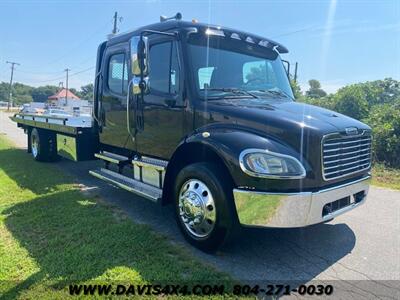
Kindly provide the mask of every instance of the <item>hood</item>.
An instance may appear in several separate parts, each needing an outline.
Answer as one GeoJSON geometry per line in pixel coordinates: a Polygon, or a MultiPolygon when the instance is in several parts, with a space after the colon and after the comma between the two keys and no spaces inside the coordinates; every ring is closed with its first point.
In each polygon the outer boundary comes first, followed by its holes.
{"type": "Polygon", "coordinates": [[[277,139],[293,146],[299,150],[299,145],[304,143],[304,138],[311,139],[317,142],[321,140],[322,136],[329,133],[346,131],[344,130],[349,127],[355,127],[359,129],[370,129],[367,125],[354,119],[327,109],[311,105],[284,99],[277,99],[258,98],[254,99],[228,99],[214,100],[202,103],[201,111],[205,111],[209,113],[209,120],[205,123],[211,123],[220,122],[233,124],[250,128],[268,136],[276,137],[277,139]]]}

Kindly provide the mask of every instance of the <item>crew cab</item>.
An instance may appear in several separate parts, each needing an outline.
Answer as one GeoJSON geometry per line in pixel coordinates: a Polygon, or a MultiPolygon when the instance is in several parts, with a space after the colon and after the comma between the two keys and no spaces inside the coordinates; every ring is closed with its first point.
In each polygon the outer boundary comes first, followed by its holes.
{"type": "Polygon", "coordinates": [[[296,102],[281,56],[289,51],[283,45],[266,38],[239,30],[194,22],[184,22],[178,14],[175,18],[143,27],[124,34],[117,35],[100,44],[97,54],[93,116],[91,124],[69,117],[54,119],[31,115],[17,114],[12,118],[28,133],[28,149],[37,160],[56,160],[59,155],[76,160],[90,159],[94,156],[104,161],[104,168],[89,171],[94,176],[158,203],[173,205],[178,226],[187,240],[202,250],[212,252],[234,237],[240,227],[249,226],[287,228],[303,227],[328,221],[363,204],[366,200],[369,187],[371,160],[371,127],[347,116],[323,108],[296,102]]]}

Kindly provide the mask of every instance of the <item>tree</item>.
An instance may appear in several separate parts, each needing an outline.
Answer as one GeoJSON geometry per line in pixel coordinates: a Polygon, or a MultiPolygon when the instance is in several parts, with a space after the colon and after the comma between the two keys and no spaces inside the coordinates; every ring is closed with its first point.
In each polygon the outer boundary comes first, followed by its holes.
{"type": "Polygon", "coordinates": [[[0,85],[0,101],[8,101],[9,93],[9,84],[5,82],[1,82],[0,85]]]}
{"type": "Polygon", "coordinates": [[[92,83],[85,85],[81,87],[80,96],[83,99],[88,100],[92,100],[94,95],[94,87],[92,83]]]}
{"type": "Polygon", "coordinates": [[[319,81],[314,79],[312,79],[308,81],[310,87],[308,91],[306,91],[306,95],[309,97],[314,98],[321,98],[326,96],[327,94],[322,88],[321,90],[321,85],[319,81]]]}
{"type": "MultiPolygon", "coordinates": [[[[30,102],[32,101],[31,92],[32,94],[33,87],[28,86],[17,82],[13,84],[12,91],[12,95],[13,103],[17,105],[25,103],[30,102]]],[[[5,101],[6,103],[9,99],[9,95],[10,89],[9,83],[3,82],[1,83],[0,84],[0,101],[5,101]]]]}
{"type": "Polygon", "coordinates": [[[300,87],[298,83],[292,79],[291,78],[290,83],[295,99],[299,99],[303,98],[303,95],[300,87]]]}
{"type": "Polygon", "coordinates": [[[32,91],[32,97],[35,102],[45,102],[47,101],[49,96],[54,95],[60,89],[56,86],[52,86],[48,85],[47,86],[43,86],[36,88],[32,91]]]}
{"type": "Polygon", "coordinates": [[[358,85],[349,85],[338,90],[334,97],[334,110],[346,115],[354,118],[358,120],[361,120],[367,117],[369,112],[369,108],[365,93],[362,87],[358,85]]]}
{"type": "Polygon", "coordinates": [[[372,108],[369,116],[365,121],[373,128],[373,154],[374,160],[379,161],[394,167],[400,167],[400,155],[399,157],[400,149],[400,101],[396,101],[395,103],[386,103],[381,105],[377,105],[372,108]]]}
{"type": "Polygon", "coordinates": [[[13,100],[14,104],[18,106],[19,105],[26,103],[29,103],[33,101],[32,96],[29,94],[21,94],[23,95],[19,95],[13,96],[13,100]]]}
{"type": "Polygon", "coordinates": [[[71,88],[67,89],[75,95],[79,97],[80,99],[80,96],[81,98],[80,93],[77,89],[73,88],[71,88]]]}

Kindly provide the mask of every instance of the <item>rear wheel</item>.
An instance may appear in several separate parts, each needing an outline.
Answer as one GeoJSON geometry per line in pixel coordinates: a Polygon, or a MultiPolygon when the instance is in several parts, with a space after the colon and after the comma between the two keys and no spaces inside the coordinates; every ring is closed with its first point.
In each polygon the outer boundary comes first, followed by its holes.
{"type": "Polygon", "coordinates": [[[232,187],[224,177],[223,173],[219,168],[212,164],[208,163],[196,163],[183,168],[178,174],[175,185],[175,210],[177,223],[186,240],[196,247],[206,252],[214,252],[222,245],[230,240],[235,232],[237,219],[233,209],[232,192],[232,187]]]}
{"type": "Polygon", "coordinates": [[[54,161],[58,159],[57,151],[56,146],[56,137],[54,133],[43,131],[45,130],[40,130],[36,128],[33,128],[30,135],[30,147],[31,153],[34,159],[38,161],[54,161]]]}

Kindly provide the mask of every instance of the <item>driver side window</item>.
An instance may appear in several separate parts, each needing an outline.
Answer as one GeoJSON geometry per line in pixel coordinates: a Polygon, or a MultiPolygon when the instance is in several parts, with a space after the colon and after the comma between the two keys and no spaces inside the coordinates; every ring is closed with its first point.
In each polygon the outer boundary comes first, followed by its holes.
{"type": "Polygon", "coordinates": [[[159,93],[176,95],[179,91],[180,74],[179,65],[178,55],[176,47],[176,43],[170,42],[166,42],[152,45],[150,49],[150,58],[149,62],[150,74],[150,87],[151,91],[154,91],[159,93]]]}

